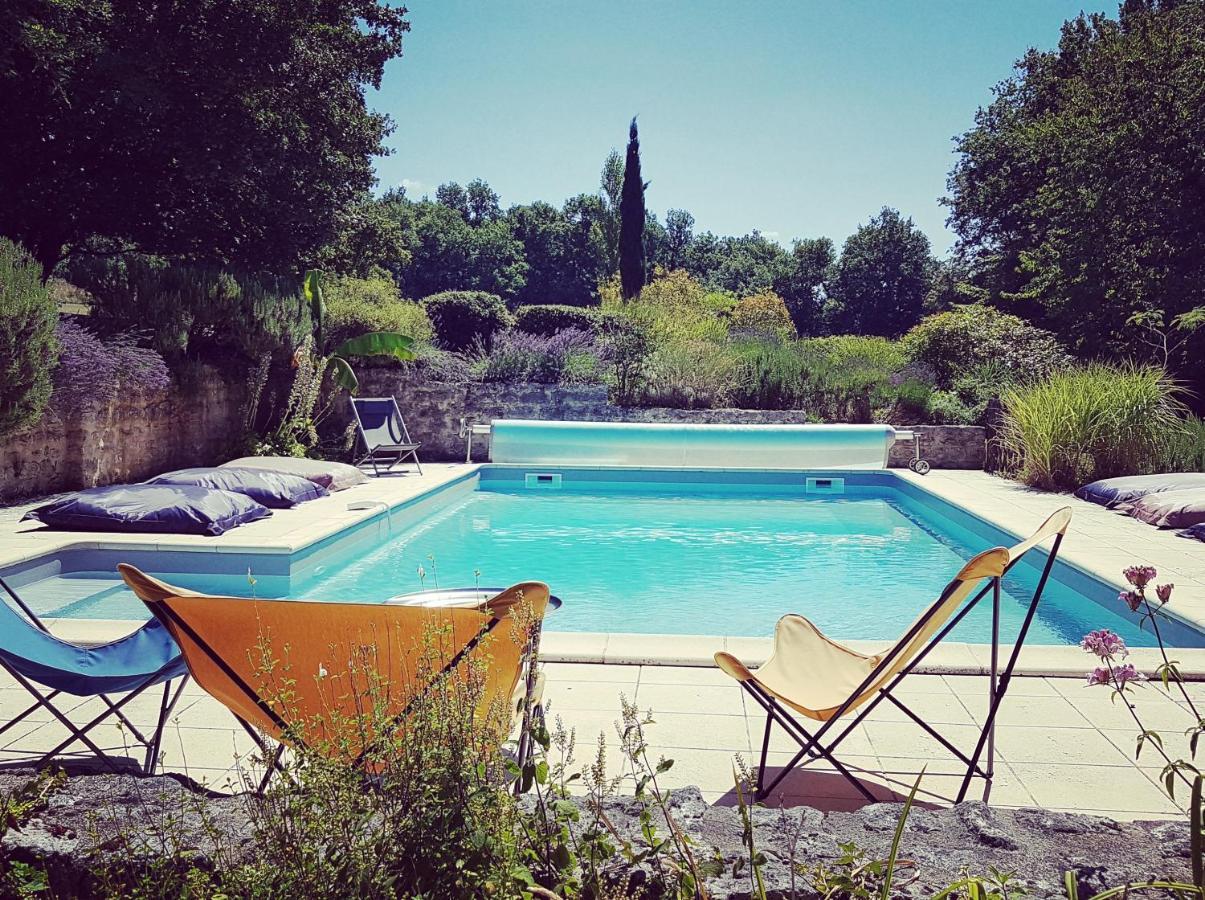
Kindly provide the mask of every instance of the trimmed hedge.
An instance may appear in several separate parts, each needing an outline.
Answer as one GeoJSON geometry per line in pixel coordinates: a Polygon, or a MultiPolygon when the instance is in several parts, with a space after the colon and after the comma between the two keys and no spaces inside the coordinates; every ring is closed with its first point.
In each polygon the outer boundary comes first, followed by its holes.
{"type": "Polygon", "coordinates": [[[590,309],[558,304],[537,304],[520,307],[515,314],[515,328],[529,334],[548,337],[565,330],[572,329],[592,332],[596,329],[598,320],[597,313],[590,309]]]}
{"type": "Polygon", "coordinates": [[[461,352],[471,349],[479,343],[488,351],[491,347],[495,333],[513,324],[513,318],[499,296],[482,291],[447,291],[426,297],[422,302],[432,322],[439,342],[444,349],[461,352]]]}

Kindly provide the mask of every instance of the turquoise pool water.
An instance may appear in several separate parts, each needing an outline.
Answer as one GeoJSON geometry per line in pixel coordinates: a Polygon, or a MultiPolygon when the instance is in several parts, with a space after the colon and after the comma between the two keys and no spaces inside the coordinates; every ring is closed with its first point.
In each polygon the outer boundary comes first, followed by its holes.
{"type": "MultiPolygon", "coordinates": [[[[563,631],[769,635],[784,612],[804,613],[835,639],[892,639],[898,637],[969,557],[985,547],[961,543],[926,523],[922,511],[890,495],[811,499],[754,494],[669,496],[655,492],[589,493],[484,490],[469,494],[361,557],[318,573],[294,587],[291,594],[320,599],[379,599],[428,586],[503,585],[526,579],[545,580],[566,603],[546,627],[563,631]]],[[[1033,643],[1073,644],[1092,628],[1112,627],[1138,646],[1149,641],[1133,622],[1055,582],[1049,589],[1029,638],[1033,643]]],[[[1037,570],[1017,568],[1006,584],[1003,605],[1004,634],[1014,634],[1037,579],[1037,570]]],[[[954,632],[957,639],[973,642],[990,640],[990,606],[983,602],[954,632]]]]}
{"type": "MultiPolygon", "coordinates": [[[[72,551],[9,575],[39,615],[102,619],[145,619],[146,609],[117,579],[113,567],[123,559],[185,587],[214,593],[373,602],[424,588],[508,584],[522,580],[545,580],[565,603],[546,623],[551,631],[769,636],[778,618],[789,612],[804,613],[835,639],[891,640],[898,637],[972,554],[1013,539],[973,516],[885,472],[837,473],[842,493],[824,496],[808,493],[807,478],[835,473],[749,473],[651,470],[563,469],[564,483],[531,485],[537,475],[511,466],[482,468],[479,481],[465,480],[294,555],[149,551],[72,551]]],[[[1087,631],[1107,626],[1138,647],[1154,643],[1117,602],[1115,589],[1063,563],[1057,565],[1029,636],[1031,644],[1076,644],[1087,631]]],[[[1015,634],[1045,558],[1034,552],[1005,579],[1003,606],[1003,637],[1015,634]]],[[[989,640],[990,606],[985,602],[954,631],[955,639],[978,643],[989,640]]],[[[1203,634],[1169,621],[1164,634],[1173,646],[1205,646],[1203,634]]]]}

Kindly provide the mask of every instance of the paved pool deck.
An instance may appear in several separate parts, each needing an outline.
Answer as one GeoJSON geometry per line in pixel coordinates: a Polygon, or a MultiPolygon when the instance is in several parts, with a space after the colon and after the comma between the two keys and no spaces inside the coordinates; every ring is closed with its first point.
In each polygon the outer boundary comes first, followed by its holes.
{"type": "MultiPolygon", "coordinates": [[[[1102,688],[1086,688],[1082,679],[1016,677],[998,716],[996,780],[985,796],[982,781],[974,781],[969,797],[1003,807],[1042,807],[1104,815],[1121,820],[1181,818],[1184,810],[1158,786],[1160,763],[1149,749],[1134,761],[1135,727],[1129,713],[1102,688]]],[[[710,803],[733,804],[733,764],[738,753],[749,765],[756,765],[764,724],[760,711],[731,680],[714,668],[547,662],[545,697],[552,723],[559,719],[576,734],[578,765],[592,762],[600,733],[606,737],[609,771],[621,772],[615,727],[622,696],[651,712],[655,722],[647,730],[651,758],[668,757],[676,763],[660,780],[664,786],[698,785],[710,803]]],[[[879,801],[902,800],[923,768],[920,803],[948,805],[957,793],[962,769],[954,758],[889,704],[883,704],[845,742],[843,760],[879,801]]],[[[217,790],[236,790],[242,783],[240,772],[253,770],[251,742],[223,706],[190,683],[165,731],[162,765],[217,790]]],[[[909,678],[899,696],[964,750],[972,749],[986,705],[986,677],[925,675],[909,678]]],[[[792,773],[766,802],[772,806],[806,805],[829,810],[857,809],[867,802],[827,764],[792,773]]],[[[0,738],[0,766],[27,766],[68,735],[64,728],[41,711],[0,738]]],[[[1148,683],[1134,693],[1134,702],[1148,726],[1163,729],[1169,755],[1187,757],[1182,732],[1193,720],[1185,705],[1158,695],[1162,689],[1148,683]]],[[[0,673],[0,715],[6,720],[29,705],[28,694],[0,673]]],[[[106,724],[93,732],[101,746],[112,753],[141,760],[120,728],[106,724]]],[[[781,730],[774,730],[768,767],[772,772],[791,758],[793,745],[781,730]]],[[[157,697],[143,696],[128,706],[136,726],[150,726],[157,713],[157,697]]],[[[101,711],[99,700],[65,702],[72,721],[83,722],[101,711]]],[[[1188,686],[1194,701],[1205,702],[1205,683],[1188,686]]],[[[80,754],[59,758],[67,762],[88,759],[80,754]]]]}
{"type": "MultiPolygon", "coordinates": [[[[610,735],[608,757],[617,764],[613,723],[618,718],[621,693],[655,715],[649,734],[653,753],[676,759],[666,784],[698,784],[712,803],[732,802],[732,760],[739,753],[752,765],[765,722],[737,685],[712,666],[712,653],[723,648],[756,666],[769,651],[769,638],[559,633],[547,632],[543,646],[550,711],[578,734],[580,762],[587,764],[599,732],[610,735]]],[[[1158,784],[1161,761],[1149,748],[1134,761],[1136,727],[1126,706],[1111,701],[1108,690],[1083,685],[1089,659],[1076,647],[1027,646],[999,720],[997,777],[988,799],[992,804],[1092,811],[1122,819],[1176,817],[1182,812],[1158,784]]],[[[1014,534],[1026,535],[1059,506],[1072,505],[1075,515],[1063,549],[1063,559],[1122,588],[1120,569],[1131,563],[1155,564],[1162,580],[1176,583],[1171,613],[1205,630],[1205,546],[1066,496],[1037,492],[979,471],[935,471],[924,477],[898,470],[900,476],[1014,534]]],[[[0,508],[0,568],[75,545],[96,548],[168,547],[201,551],[291,553],[352,525],[380,516],[380,507],[348,509],[367,500],[394,507],[476,471],[477,465],[431,464],[423,474],[383,478],[217,537],[57,534],[17,520],[32,504],[0,508]]],[[[959,764],[899,712],[884,704],[846,741],[846,761],[860,770],[865,784],[881,799],[901,798],[924,767],[923,802],[948,803],[957,789],[959,764]]],[[[950,643],[939,648],[900,693],[916,711],[964,746],[974,739],[986,705],[986,646],[950,643]]],[[[164,766],[220,788],[237,780],[237,758],[245,759],[252,745],[218,703],[190,685],[171,722],[164,747],[164,766]]],[[[846,809],[865,802],[828,767],[789,776],[771,803],[846,809]]],[[[1147,727],[1162,730],[1171,758],[1189,757],[1182,734],[1194,721],[1185,702],[1165,697],[1157,685],[1145,684],[1135,692],[1135,703],[1147,727]]],[[[41,711],[0,737],[0,764],[25,765],[66,736],[61,726],[41,711]]],[[[103,640],[130,631],[132,622],[53,621],[55,632],[72,639],[103,640]]],[[[0,674],[0,715],[5,721],[28,705],[26,694],[0,674]]],[[[1193,677],[1205,677],[1205,650],[1176,650],[1174,655],[1193,677]]],[[[155,716],[156,700],[146,696],[131,704],[136,724],[145,725],[155,716]]],[[[791,744],[776,731],[769,766],[782,765],[790,756],[791,744]]],[[[128,738],[113,726],[100,730],[101,745],[120,750],[128,738]]],[[[78,722],[98,710],[98,700],[77,701],[72,717],[78,722]]],[[[1156,651],[1139,649],[1131,658],[1143,669],[1154,669],[1156,651]]],[[[1187,686],[1194,701],[1205,704],[1205,682],[1187,686]]]]}

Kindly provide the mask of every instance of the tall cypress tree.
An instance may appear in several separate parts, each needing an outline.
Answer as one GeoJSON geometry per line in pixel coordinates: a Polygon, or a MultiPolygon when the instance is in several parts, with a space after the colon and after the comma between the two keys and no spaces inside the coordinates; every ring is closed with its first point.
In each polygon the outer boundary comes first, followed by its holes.
{"type": "Polygon", "coordinates": [[[625,299],[632,299],[639,294],[645,283],[645,251],[643,241],[646,216],[644,192],[648,185],[641,178],[637,125],[635,116],[631,122],[627,148],[620,208],[621,225],[619,255],[622,295],[625,299]]]}

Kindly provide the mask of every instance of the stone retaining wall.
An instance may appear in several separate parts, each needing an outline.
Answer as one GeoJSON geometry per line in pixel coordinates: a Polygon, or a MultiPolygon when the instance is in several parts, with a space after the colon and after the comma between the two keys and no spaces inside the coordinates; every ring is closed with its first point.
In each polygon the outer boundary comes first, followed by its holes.
{"type": "Polygon", "coordinates": [[[121,396],[103,408],[67,419],[49,411],[39,424],[20,435],[0,442],[0,503],[103,484],[138,481],[175,468],[219,463],[229,458],[243,431],[245,386],[223,378],[216,369],[202,368],[189,385],[146,397],[121,396]]]}
{"type": "MultiPolygon", "coordinates": [[[[500,418],[548,420],[762,424],[807,423],[806,411],[786,410],[627,408],[609,404],[604,385],[569,386],[526,384],[434,383],[399,379],[396,370],[368,369],[360,372],[362,396],[396,396],[413,439],[423,443],[422,458],[437,461],[464,460],[465,441],[459,434],[461,420],[483,423],[500,418]]],[[[910,426],[897,422],[902,427],[913,427],[921,433],[922,453],[934,468],[983,469],[984,461],[985,429],[975,426],[910,426]]],[[[910,442],[895,445],[890,455],[891,466],[904,466],[914,450],[910,442]]],[[[479,435],[474,441],[474,460],[485,461],[488,457],[488,438],[479,435]]]]}
{"type": "MultiPolygon", "coordinates": [[[[1073,873],[1081,897],[1130,882],[1159,878],[1186,881],[1190,878],[1190,842],[1187,821],[1122,823],[1107,818],[1034,809],[996,809],[976,801],[935,809],[922,801],[910,812],[899,854],[907,862],[900,871],[893,897],[931,897],[968,871],[985,876],[990,866],[1010,873],[1030,900],[1065,900],[1064,872],[1073,873]]],[[[138,778],[105,774],[73,777],[48,797],[44,808],[0,838],[0,863],[22,862],[46,870],[55,896],[90,896],[94,870],[119,852],[135,854],[144,860],[163,853],[162,829],[169,827],[173,842],[200,868],[211,866],[218,855],[227,863],[254,859],[253,797],[204,797],[170,777],[138,778]]],[[[874,859],[886,859],[902,803],[874,803],[849,812],[823,811],[803,805],[750,810],[754,846],[766,857],[761,873],[769,899],[816,896],[802,875],[822,864],[834,868],[844,843],[854,843],[874,859]]],[[[690,837],[698,859],[722,859],[723,873],[706,878],[707,896],[722,900],[751,897],[748,871],[736,871],[737,860],[748,858],[741,815],[730,797],[712,806],[695,787],[676,789],[670,805],[678,828],[690,837]]],[[[604,800],[607,821],[621,834],[640,846],[639,804],[631,798],[604,800]]],[[[644,871],[617,858],[605,868],[615,881],[639,884],[644,871]]],[[[28,784],[32,771],[0,772],[0,793],[8,794],[28,784]]],[[[845,807],[847,799],[830,802],[845,807]]]]}

